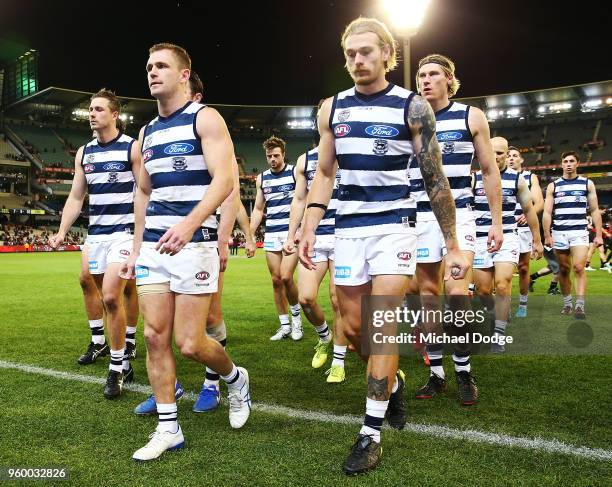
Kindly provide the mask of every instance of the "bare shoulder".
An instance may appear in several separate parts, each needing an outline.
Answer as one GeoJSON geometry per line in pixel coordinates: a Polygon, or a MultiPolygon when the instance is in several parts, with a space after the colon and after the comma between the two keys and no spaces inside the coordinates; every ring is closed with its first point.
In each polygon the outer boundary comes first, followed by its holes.
{"type": "Polygon", "coordinates": [[[488,122],[484,113],[480,108],[474,106],[470,106],[468,116],[468,124],[469,128],[473,135],[477,135],[484,126],[488,127],[488,122]]]}
{"type": "Polygon", "coordinates": [[[216,109],[206,106],[198,112],[196,122],[197,129],[200,136],[213,136],[227,131],[226,123],[220,113],[216,109]]]}

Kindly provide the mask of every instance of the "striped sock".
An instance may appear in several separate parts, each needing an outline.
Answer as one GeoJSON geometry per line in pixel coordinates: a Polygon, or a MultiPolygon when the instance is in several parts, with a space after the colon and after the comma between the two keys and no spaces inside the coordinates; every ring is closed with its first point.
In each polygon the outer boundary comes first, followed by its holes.
{"type": "Polygon", "coordinates": [[[126,342],[129,343],[133,344],[135,346],[136,342],[135,338],[136,330],[136,326],[131,326],[129,324],[126,328],[126,342]]]}
{"type": "Polygon", "coordinates": [[[572,296],[571,294],[569,295],[564,295],[563,298],[563,302],[564,306],[568,306],[571,308],[573,304],[572,303],[572,296]]]}
{"type": "Polygon", "coordinates": [[[576,301],[576,308],[580,307],[581,308],[584,310],[585,304],[585,300],[584,296],[577,296],[576,301]]]}
{"type": "Polygon", "coordinates": [[[495,320],[495,322],[494,335],[498,335],[505,336],[506,333],[507,321],[499,320],[495,320]]]}
{"type": "Polygon", "coordinates": [[[284,315],[279,315],[279,320],[282,327],[290,327],[289,315],[287,314],[282,314],[284,315]]]}
{"type": "Polygon", "coordinates": [[[377,401],[373,399],[367,398],[366,407],[366,412],[360,434],[369,435],[372,437],[375,442],[380,443],[380,435],[383,422],[389,401],[377,401]]]}
{"type": "Polygon", "coordinates": [[[347,346],[342,346],[334,345],[333,348],[333,357],[332,366],[344,366],[344,361],[346,354],[347,350],[347,346]]]}
{"type": "Polygon", "coordinates": [[[520,294],[519,299],[519,305],[522,306],[526,306],[528,302],[528,295],[526,295],[520,294]]]}
{"type": "Polygon", "coordinates": [[[470,356],[469,354],[453,353],[452,357],[455,365],[455,371],[460,372],[464,371],[469,372],[471,371],[470,356]]]}
{"type": "Polygon", "coordinates": [[[292,318],[292,322],[294,326],[297,325],[301,325],[301,307],[298,302],[298,304],[294,305],[290,305],[290,307],[292,318]]]}
{"type": "Polygon", "coordinates": [[[124,353],[125,349],[123,348],[119,350],[110,350],[111,356],[109,366],[109,370],[118,372],[122,372],[122,366],[124,357],[124,353]]]}
{"type": "Polygon", "coordinates": [[[169,404],[165,404],[157,403],[158,422],[159,421],[157,429],[160,431],[174,433],[178,431],[177,413],[177,407],[176,402],[169,404]]]}
{"type": "Polygon", "coordinates": [[[331,338],[330,331],[328,325],[325,320],[325,322],[321,325],[319,326],[315,326],[315,330],[316,330],[319,337],[323,342],[327,343],[329,342],[331,338]]]}
{"type": "MultiPolygon", "coordinates": [[[[219,383],[220,375],[215,371],[207,366],[206,369],[204,386],[212,386],[219,387],[219,383]]],[[[222,339],[219,343],[225,348],[227,339],[222,339]]]]}
{"type": "Polygon", "coordinates": [[[234,364],[232,364],[232,371],[226,376],[221,375],[220,377],[227,383],[229,391],[233,390],[235,391],[240,390],[245,383],[247,379],[242,375],[234,364]]]}
{"type": "Polygon", "coordinates": [[[443,366],[443,348],[438,345],[427,345],[426,348],[430,363],[430,374],[434,374],[443,379],[445,378],[445,374],[443,366]]]}
{"type": "Polygon", "coordinates": [[[89,320],[89,325],[91,332],[91,341],[95,344],[105,344],[104,328],[103,319],[97,320],[89,320]]]}

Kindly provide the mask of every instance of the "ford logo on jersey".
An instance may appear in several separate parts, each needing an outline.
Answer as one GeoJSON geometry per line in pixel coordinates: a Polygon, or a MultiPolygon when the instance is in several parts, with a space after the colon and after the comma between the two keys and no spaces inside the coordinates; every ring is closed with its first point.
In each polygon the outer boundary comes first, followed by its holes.
{"type": "Polygon", "coordinates": [[[280,186],[278,188],[279,193],[280,192],[289,192],[293,190],[293,185],[291,184],[288,184],[280,186]]]}
{"type": "Polygon", "coordinates": [[[186,143],[174,143],[164,148],[164,153],[169,155],[182,154],[187,154],[194,151],[194,146],[190,144],[186,143]]]}
{"type": "Polygon", "coordinates": [[[394,137],[399,134],[399,130],[393,127],[384,125],[373,125],[366,127],[365,131],[368,135],[376,137],[394,137]]]}
{"type": "Polygon", "coordinates": [[[452,141],[459,140],[462,138],[462,134],[459,132],[443,132],[441,133],[437,133],[436,136],[438,141],[452,141]]]}
{"type": "Polygon", "coordinates": [[[104,171],[122,171],[125,169],[125,165],[121,163],[108,163],[103,166],[104,171]]]}

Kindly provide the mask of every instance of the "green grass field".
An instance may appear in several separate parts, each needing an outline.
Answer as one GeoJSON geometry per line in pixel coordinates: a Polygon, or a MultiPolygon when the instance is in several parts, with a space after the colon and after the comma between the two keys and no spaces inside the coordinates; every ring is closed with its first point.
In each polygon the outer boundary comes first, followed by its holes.
{"type": "MultiPolygon", "coordinates": [[[[108,401],[102,397],[102,385],[17,369],[15,364],[35,366],[104,380],[107,371],[108,357],[84,368],[75,363],[90,339],[78,281],[79,253],[0,255],[0,466],[40,467],[63,466],[70,470],[70,485],[211,485],[224,486],[311,485],[315,486],[370,485],[612,485],[612,383],[609,372],[612,362],[610,354],[472,356],[473,369],[480,391],[480,403],[472,408],[459,407],[450,357],[445,358],[450,392],[429,402],[412,399],[412,392],[426,381],[427,370],[416,356],[402,357],[402,368],[406,371],[409,420],[415,426],[401,432],[383,431],[384,455],[378,469],[363,477],[346,478],[340,468],[360,426],[350,422],[363,415],[365,394],[364,367],[353,353],[347,357],[347,382],[338,386],[327,385],[323,374],[327,367],[315,371],[309,365],[317,335],[307,322],[303,341],[269,342],[278,324],[263,251],[254,258],[232,257],[227,273],[223,304],[228,333],[228,350],[235,362],[249,369],[255,409],[245,428],[237,432],[230,428],[225,404],[213,413],[197,415],[191,411],[192,402],[186,399],[179,402],[179,419],[187,441],[184,451],[164,454],[160,460],[144,465],[131,461],[131,454],[145,443],[156,424],[156,418],[136,418],[131,409],[146,397],[144,392],[127,391],[120,400],[108,401]],[[570,444],[567,453],[481,442],[472,432],[466,440],[419,432],[420,424],[570,444]],[[603,458],[587,458],[576,450],[580,447],[605,450],[603,458]],[[307,419],[307,411],[327,413],[326,417],[307,419]]],[[[178,357],[178,375],[185,390],[198,392],[204,375],[202,366],[178,357]]],[[[612,275],[599,271],[589,273],[589,294],[598,294],[603,302],[612,296],[612,275]]],[[[562,335],[568,326],[558,314],[562,297],[556,296],[546,301],[549,308],[542,318],[550,327],[557,324],[562,335]]],[[[134,363],[137,384],[148,385],[144,359],[146,352],[139,324],[137,349],[139,356],[134,363]]],[[[328,316],[330,309],[325,283],[320,299],[328,316]]],[[[535,295],[547,289],[547,277],[538,282],[535,295]]],[[[611,329],[604,317],[592,325],[611,329]]]]}

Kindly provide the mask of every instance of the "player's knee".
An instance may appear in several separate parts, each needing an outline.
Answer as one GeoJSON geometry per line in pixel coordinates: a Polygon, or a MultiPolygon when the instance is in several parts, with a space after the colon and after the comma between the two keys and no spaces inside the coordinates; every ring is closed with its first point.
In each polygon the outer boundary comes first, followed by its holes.
{"type": "Polygon", "coordinates": [[[79,276],[79,283],[84,293],[94,292],[95,288],[95,283],[90,273],[82,272],[79,276]]]}
{"type": "Polygon", "coordinates": [[[584,263],[574,263],[573,266],[574,273],[579,274],[583,273],[585,268],[585,267],[584,263]]]}
{"type": "Polygon", "coordinates": [[[283,287],[283,281],[279,275],[272,275],[271,280],[272,280],[272,284],[275,289],[278,289],[283,287]]]}
{"type": "Polygon", "coordinates": [[[559,272],[560,274],[565,276],[569,275],[570,271],[570,267],[569,263],[564,263],[559,265],[559,272]]]}
{"type": "Polygon", "coordinates": [[[354,343],[359,341],[361,337],[360,328],[351,324],[347,322],[343,322],[344,328],[343,326],[343,331],[345,336],[350,342],[354,343]]]}
{"type": "Polygon", "coordinates": [[[293,284],[294,284],[293,275],[283,275],[281,278],[282,285],[287,287],[293,284]]]}
{"type": "Polygon", "coordinates": [[[518,269],[519,275],[523,276],[529,273],[529,263],[527,262],[520,262],[518,266],[518,269]]]}
{"type": "Polygon", "coordinates": [[[433,282],[428,280],[424,280],[419,283],[419,288],[420,294],[425,295],[432,295],[434,296],[439,295],[439,287],[437,282],[433,282]]]}
{"type": "Polygon", "coordinates": [[[316,296],[310,293],[300,293],[299,296],[299,302],[303,309],[304,308],[311,308],[315,306],[317,302],[316,297],[316,296]]]}
{"type": "Polygon", "coordinates": [[[181,354],[187,358],[194,359],[198,356],[200,341],[194,338],[186,338],[176,342],[181,354]]]}
{"type": "Polygon", "coordinates": [[[510,294],[511,290],[511,283],[508,282],[504,280],[505,281],[500,281],[495,283],[496,294],[506,296],[510,294]]]}
{"type": "Polygon", "coordinates": [[[117,310],[120,304],[120,297],[114,292],[106,292],[103,296],[103,300],[105,308],[110,312],[113,312],[117,310]]]}
{"type": "Polygon", "coordinates": [[[159,349],[162,345],[162,338],[160,333],[159,333],[153,328],[149,326],[145,326],[144,331],[144,337],[147,347],[147,351],[154,351],[159,349]]]}

